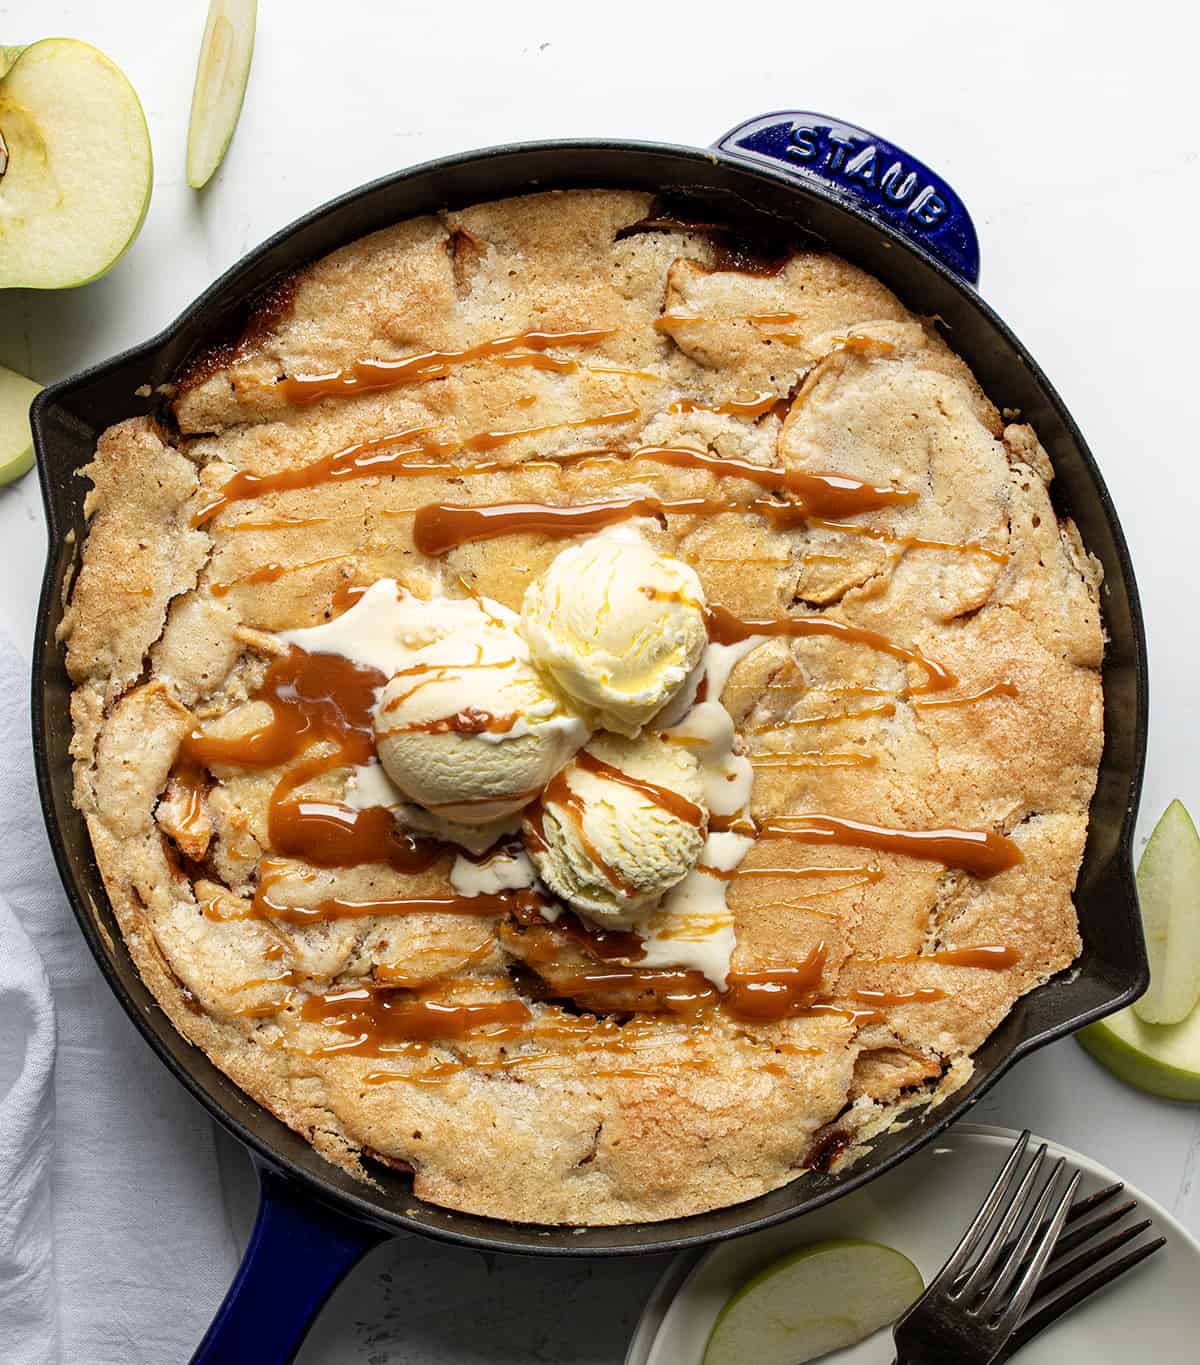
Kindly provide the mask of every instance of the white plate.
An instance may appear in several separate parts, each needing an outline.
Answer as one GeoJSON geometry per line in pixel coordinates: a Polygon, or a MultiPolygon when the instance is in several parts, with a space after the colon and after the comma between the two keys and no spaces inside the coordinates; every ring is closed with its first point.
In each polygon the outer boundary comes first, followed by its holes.
{"type": "MultiPolygon", "coordinates": [[[[1006,1129],[960,1124],[898,1167],[854,1194],[793,1222],[699,1252],[685,1253],[671,1265],[646,1304],[626,1357],[626,1365],[698,1365],[717,1314],[732,1292],[764,1266],[801,1245],[846,1236],[878,1241],[899,1249],[916,1263],[927,1281],[941,1267],[994,1179],[1017,1134],[1006,1129]]],[[[1200,1358],[1200,1244],[1156,1202],[1127,1185],[1127,1195],[1140,1203],[1137,1217],[1152,1217],[1155,1227],[1143,1236],[1162,1235],[1168,1239],[1167,1247],[1044,1332],[1019,1355],[1020,1365],[1093,1365],[1121,1361],[1177,1365],[1200,1358]]],[[[884,1330],[857,1346],[822,1358],[830,1365],[890,1365],[894,1358],[890,1330],[884,1330]]],[[[1064,1156],[1083,1173],[1080,1194],[1089,1193],[1121,1178],[1083,1155],[1050,1142],[1050,1154],[1064,1156]]]]}

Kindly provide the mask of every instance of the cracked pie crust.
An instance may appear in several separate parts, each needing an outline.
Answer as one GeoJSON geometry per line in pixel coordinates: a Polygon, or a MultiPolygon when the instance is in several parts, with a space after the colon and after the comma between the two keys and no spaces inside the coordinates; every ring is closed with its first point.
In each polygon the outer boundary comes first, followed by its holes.
{"type": "Polygon", "coordinates": [[[242,339],[192,365],[160,420],[132,419],[106,430],[87,469],[89,532],[62,631],[73,681],[75,791],[118,922],[143,978],[179,1031],[330,1161],[368,1181],[375,1161],[410,1171],[417,1196],[450,1208],[517,1221],[597,1225],[678,1217],[752,1198],[814,1168],[839,1169],[913,1105],[941,1099],[970,1077],[973,1054],[1024,993],[1068,966],[1079,950],[1073,891],[1102,744],[1100,568],[1048,499],[1052,465],[1029,426],[1006,425],[962,361],[880,283],[835,257],[806,250],[760,260],[709,227],[688,227],[639,193],[574,191],[513,199],[399,224],[342,248],[285,283],[242,339]],[[692,568],[702,584],[709,635],[731,668],[705,674],[754,779],[747,808],[722,828],[745,837],[742,861],[719,876],[732,927],[727,977],[644,958],[637,932],[596,928],[539,884],[462,892],[461,859],[518,858],[519,830],[500,849],[466,854],[386,807],[347,801],[353,772],[374,760],[369,707],[381,677],[282,638],[346,614],[382,579],[421,599],[482,597],[512,610],[563,549],[617,524],[692,568]]]}

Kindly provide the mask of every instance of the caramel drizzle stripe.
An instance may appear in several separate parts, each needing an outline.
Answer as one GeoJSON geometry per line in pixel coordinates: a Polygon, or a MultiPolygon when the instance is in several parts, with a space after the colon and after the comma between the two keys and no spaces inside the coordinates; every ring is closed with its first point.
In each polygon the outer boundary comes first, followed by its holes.
{"type": "Polygon", "coordinates": [[[730,644],[742,642],[756,636],[799,638],[818,635],[825,635],[866,646],[923,669],[927,675],[926,685],[921,691],[943,691],[955,685],[958,680],[947,668],[914,649],[903,646],[871,630],[821,616],[805,616],[758,619],[740,619],[720,604],[712,604],[706,610],[710,639],[717,643],[730,644]]]}
{"type": "Polygon", "coordinates": [[[717,404],[706,404],[698,400],[688,399],[681,399],[670,404],[667,410],[669,414],[688,414],[697,412],[753,418],[757,418],[766,414],[782,401],[786,404],[786,400],[773,392],[762,391],[747,399],[733,399],[717,404]]]}
{"type": "Polygon", "coordinates": [[[350,397],[446,377],[454,368],[477,361],[489,360],[516,351],[542,352],[553,346],[593,346],[615,334],[613,329],[580,329],[557,332],[532,331],[492,339],[459,350],[431,350],[392,360],[360,360],[349,367],[321,375],[288,377],[281,384],[285,399],[293,405],[304,406],[326,397],[350,397]]]}
{"type": "MultiPolygon", "coordinates": [[[[826,519],[814,517],[809,519],[809,524],[820,529],[847,535],[858,535],[886,544],[905,549],[928,550],[980,555],[1002,565],[1009,563],[1010,556],[1007,552],[995,550],[975,542],[945,542],[901,535],[879,528],[860,526],[849,526],[826,519]]],[[[815,559],[821,556],[809,556],[815,559]]]]}
{"type": "Polygon", "coordinates": [[[974,969],[998,971],[1007,969],[1022,961],[1021,954],[1014,948],[1002,945],[978,945],[963,948],[938,950],[932,953],[917,953],[873,958],[851,957],[846,960],[848,965],[910,964],[928,962],[974,969]]]}
{"type": "MultiPolygon", "coordinates": [[[[576,429],[627,422],[638,416],[638,408],[623,409],[541,426],[479,433],[461,442],[437,439],[429,426],[416,427],[355,443],[305,465],[261,475],[246,470],[232,476],[210,500],[202,504],[192,517],[194,527],[204,524],[233,503],[256,499],[270,493],[292,491],[341,480],[386,477],[451,477],[494,473],[510,467],[495,461],[483,461],[468,465],[456,465],[447,458],[463,451],[484,452],[527,436],[565,428],[576,429]]],[[[528,463],[562,468],[586,459],[614,458],[600,452],[580,452],[573,458],[528,463]]]]}
{"type": "MultiPolygon", "coordinates": [[[[640,495],[570,505],[524,502],[472,505],[436,503],[399,511],[398,515],[414,511],[413,540],[418,551],[436,559],[463,545],[518,534],[539,534],[553,540],[582,536],[634,517],[691,516],[710,517],[725,514],[759,514],[779,530],[802,524],[808,518],[804,503],[757,498],[748,503],[704,497],[669,499],[640,495]]],[[[842,499],[840,491],[831,495],[842,499]]]]}
{"type": "Polygon", "coordinates": [[[825,768],[838,769],[876,766],[879,760],[877,755],[869,753],[812,750],[808,751],[772,751],[748,755],[751,766],[756,769],[782,769],[805,770],[825,768]]]}
{"type": "Polygon", "coordinates": [[[768,734],[790,729],[837,723],[841,721],[856,720],[875,716],[886,717],[894,716],[896,708],[894,703],[889,702],[874,706],[852,711],[837,712],[776,721],[752,728],[749,733],[753,735],[768,734]]]}
{"type": "MultiPolygon", "coordinates": [[[[940,863],[947,867],[961,869],[981,879],[987,879],[1021,863],[1024,854],[1008,836],[992,831],[949,828],[913,830],[882,826],[821,814],[776,817],[762,822],[756,835],[760,839],[787,840],[816,845],[860,847],[940,863]]],[[[719,828],[721,821],[713,820],[713,827],[719,828]]]]}
{"type": "Polygon", "coordinates": [[[575,754],[574,765],[583,770],[630,788],[683,822],[698,827],[705,823],[705,812],[701,807],[676,791],[637,777],[600,759],[584,748],[575,754]]]}

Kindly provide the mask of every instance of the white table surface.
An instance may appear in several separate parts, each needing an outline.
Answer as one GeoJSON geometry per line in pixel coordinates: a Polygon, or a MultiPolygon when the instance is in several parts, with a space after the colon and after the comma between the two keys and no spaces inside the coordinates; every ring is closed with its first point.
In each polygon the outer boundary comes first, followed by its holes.
{"type": "MultiPolygon", "coordinates": [[[[92,40],[127,70],[147,109],[158,174],[148,217],[136,244],[108,277],[77,292],[0,294],[0,361],[47,383],[151,335],[254,243],[316,204],[367,179],[434,156],[516,139],[604,135],[703,144],[750,115],[781,108],[810,108],[852,119],[909,147],[947,175],[972,209],[984,249],[983,292],[1042,362],[1088,437],[1121,513],[1142,589],[1152,654],[1153,706],[1142,834],[1176,794],[1200,813],[1200,734],[1195,707],[1200,649],[1192,561],[1200,513],[1194,417],[1200,276],[1195,249],[1200,177],[1194,60],[1200,29],[1181,4],[1150,0],[1112,20],[1105,5],[1009,0],[1004,6],[859,0],[852,6],[608,3],[384,3],[380,0],[262,0],[254,68],[240,126],[224,166],[202,196],[188,189],[183,172],[185,129],[205,0],[13,1],[0,5],[0,37],[10,43],[58,33],[92,40]]],[[[391,1362],[616,1361],[662,1260],[564,1265],[490,1258],[405,1238],[372,1254],[339,1291],[301,1355],[304,1365],[387,1365],[391,1362]]],[[[1066,1040],[1024,1063],[977,1106],[977,1120],[1037,1129],[1118,1169],[1200,1233],[1200,1109],[1164,1104],[1121,1087],[1066,1040]]],[[[35,478],[0,492],[0,628],[28,657],[45,531],[35,478]]],[[[230,1143],[225,1164],[232,1201],[249,1219],[251,1193],[242,1157],[230,1143]]]]}

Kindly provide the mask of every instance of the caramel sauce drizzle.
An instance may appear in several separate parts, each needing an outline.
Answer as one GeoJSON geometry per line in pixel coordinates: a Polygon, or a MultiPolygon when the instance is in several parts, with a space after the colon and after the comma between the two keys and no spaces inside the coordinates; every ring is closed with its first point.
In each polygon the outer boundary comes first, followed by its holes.
{"type": "MultiPolygon", "coordinates": [[[[509,467],[493,460],[464,465],[453,464],[447,457],[463,451],[486,452],[523,437],[561,429],[574,429],[632,421],[638,414],[638,408],[623,409],[546,425],[478,433],[460,442],[433,438],[430,427],[419,427],[358,442],[307,464],[260,475],[246,470],[233,475],[214,496],[193,515],[193,526],[201,526],[232,504],[275,493],[314,487],[330,482],[383,477],[454,477],[490,474],[509,467]]],[[[576,461],[569,456],[554,460],[528,462],[530,466],[564,468],[576,461]]],[[[613,458],[582,451],[575,460],[613,458]]],[[[304,524],[299,518],[290,524],[304,524]]]]}
{"type": "Polygon", "coordinates": [[[669,414],[688,414],[698,412],[754,418],[765,415],[778,405],[781,401],[778,395],[767,391],[762,391],[747,399],[733,399],[717,404],[707,404],[691,399],[682,399],[672,403],[667,410],[669,414]]]}
{"type": "Polygon", "coordinates": [[[833,473],[820,474],[759,464],[736,457],[724,457],[701,450],[684,447],[650,447],[639,448],[631,457],[666,464],[673,467],[708,471],[718,477],[744,479],[768,490],[796,495],[806,517],[846,517],[897,505],[907,505],[916,501],[917,493],[884,485],[873,485],[851,477],[833,473]]]}
{"type": "Polygon", "coordinates": [[[366,1056],[385,1056],[400,1042],[461,1039],[477,1035],[486,1030],[491,1039],[511,1037],[532,1017],[526,1005],[517,999],[462,1004],[414,998],[394,989],[359,987],[310,996],[301,1008],[301,1017],[307,1021],[320,1023],[352,1036],[332,1050],[366,1056]]]}
{"type": "MultiPolygon", "coordinates": [[[[753,735],[777,732],[784,730],[827,724],[876,716],[887,717],[894,716],[896,708],[893,702],[888,702],[875,706],[866,707],[855,711],[843,711],[776,721],[751,728],[749,733],[753,735]]],[[[964,698],[961,704],[966,704],[964,698]]]]}
{"type": "Polygon", "coordinates": [[[728,979],[729,988],[722,1005],[728,1012],[741,1019],[771,1022],[798,1015],[813,1002],[813,997],[819,989],[827,955],[826,946],[820,942],[803,961],[791,966],[743,972],[730,972],[728,979]]]}
{"type": "MultiPolygon", "coordinates": [[[[460,466],[445,458],[462,451],[486,452],[520,438],[559,429],[628,422],[637,417],[637,408],[625,408],[553,424],[480,433],[458,442],[432,438],[429,427],[418,427],[356,443],[302,466],[264,474],[243,471],[233,475],[219,491],[193,515],[193,525],[201,526],[232,504],[273,493],[308,488],[340,480],[385,477],[459,477],[494,473],[510,467],[491,460],[460,466]]],[[[707,471],[718,477],[744,479],[768,490],[793,494],[793,500],[784,504],[761,498],[748,505],[705,499],[682,499],[667,503],[657,499],[625,500],[581,505],[602,518],[592,526],[583,523],[581,530],[559,531],[559,535],[578,534],[632,516],[670,513],[712,515],[722,512],[755,512],[783,530],[813,518],[841,518],[914,501],[917,495],[901,489],[869,484],[846,476],[777,468],[688,448],[645,447],[633,452],[628,458],[707,471]]],[[[524,467],[563,469],[585,461],[619,465],[627,462],[610,453],[586,451],[554,459],[530,461],[524,467]]],[[[491,508],[461,510],[493,511],[526,507],[548,515],[550,525],[555,523],[554,513],[572,511],[545,504],[498,504],[491,508]]],[[[422,508],[416,509],[418,522],[438,518],[422,508]]],[[[460,538],[437,553],[466,542],[460,538]]],[[[300,525],[306,520],[285,521],[279,524],[300,525]]],[[[491,530],[491,535],[514,533],[508,530],[491,530]]],[[[533,524],[525,529],[553,531],[533,524]]]]}
{"type": "Polygon", "coordinates": [[[223,485],[214,498],[199,509],[193,517],[193,525],[201,526],[229,505],[240,501],[256,499],[270,493],[309,488],[328,482],[396,474],[445,473],[451,466],[443,465],[414,466],[410,458],[425,453],[428,448],[418,440],[429,433],[429,427],[417,427],[356,443],[307,464],[264,474],[242,471],[234,475],[223,485]]]}
{"type": "MultiPolygon", "coordinates": [[[[500,734],[509,732],[521,717],[518,712],[496,715],[471,705],[451,715],[422,722],[415,722],[402,726],[390,727],[382,734],[389,735],[404,733],[427,733],[431,734],[452,733],[471,735],[486,733],[500,734]]],[[[418,684],[410,691],[415,691],[423,684],[418,684]]],[[[392,699],[398,704],[401,697],[392,699]]]]}
{"type": "Polygon", "coordinates": [[[914,700],[912,706],[920,708],[952,708],[968,706],[994,697],[1001,696],[1013,698],[1019,695],[1017,687],[1009,681],[1000,681],[970,695],[945,698],[926,698],[914,700]]]}
{"type": "Polygon", "coordinates": [[[207,767],[224,764],[247,768],[280,766],[301,759],[280,777],[271,796],[268,818],[269,839],[274,850],[322,867],[348,866],[379,861],[405,873],[429,868],[446,851],[440,843],[401,832],[388,809],[376,807],[358,811],[327,800],[288,800],[292,792],[321,773],[370,762],[374,756],[373,707],[375,692],[387,681],[378,670],[361,667],[338,655],[308,653],[295,647],[271,662],[256,698],[269,704],[273,718],[268,725],[243,737],[227,738],[194,731],[181,746],[181,757],[207,767]],[[316,745],[333,745],[333,751],[314,757],[303,757],[316,745]]]}
{"type": "MultiPolygon", "coordinates": [[[[373,1071],[362,1078],[366,1084],[407,1083],[422,1085],[442,1084],[469,1069],[475,1068],[487,1074],[514,1070],[559,1072],[567,1060],[561,1053],[525,1052],[506,1057],[467,1056],[461,1061],[438,1061],[421,1072],[373,1071]]],[[[574,1045],[568,1049],[571,1058],[589,1060],[588,1075],[592,1077],[658,1080],[660,1073],[619,1062],[624,1055],[638,1056],[623,1039],[595,1038],[585,1035],[582,1040],[576,1040],[570,1030],[555,1028],[553,1034],[566,1036],[574,1045]]],[[[818,1056],[824,1049],[776,1040],[769,1045],[772,1053],[788,1056],[818,1056]]],[[[710,1074],[714,1072],[711,1062],[704,1057],[672,1058],[672,1069],[710,1074]]],[[[777,1061],[748,1067],[748,1071],[785,1077],[792,1073],[777,1061]]],[[[533,1038],[543,1036],[545,1029],[535,1028],[522,1036],[533,1038]]],[[[622,1034],[636,1029],[636,1023],[624,1024],[622,1034]]],[[[601,1032],[600,1021],[596,1021],[595,1033],[601,1032]]]]}
{"type": "Polygon", "coordinates": [[[653,585],[642,585],[639,590],[644,595],[651,601],[663,601],[694,608],[698,610],[702,609],[702,603],[697,599],[688,595],[684,589],[667,590],[653,585]]]}
{"type": "MultiPolygon", "coordinates": [[[[593,416],[547,424],[509,430],[488,431],[468,438],[462,442],[462,448],[474,452],[485,452],[493,450],[504,444],[529,436],[538,435],[561,429],[577,429],[596,425],[617,424],[636,420],[640,410],[634,406],[593,416]]],[[[470,470],[466,472],[487,472],[489,471],[470,470]]]]}
{"type": "MultiPolygon", "coordinates": [[[[625,896],[635,889],[601,854],[587,834],[585,825],[586,801],[572,789],[568,780],[569,766],[556,774],[533,807],[526,814],[523,830],[526,843],[534,852],[548,852],[544,826],[545,806],[552,804],[564,811],[574,823],[578,837],[587,855],[614,889],[625,896]]],[[[706,817],[703,809],[680,793],[630,774],[602,760],[585,749],[576,753],[573,763],[578,768],[608,779],[635,791],[680,820],[696,827],[703,826],[706,817]]]]}
{"type": "Polygon", "coordinates": [[[778,909],[807,914],[833,922],[841,920],[843,916],[837,912],[826,909],[797,902],[784,901],[775,904],[778,909]]]}
{"type": "MultiPolygon", "coordinates": [[[[818,528],[849,535],[858,535],[883,543],[906,549],[930,550],[964,554],[976,554],[1002,565],[1008,563],[1010,558],[1007,552],[995,550],[972,541],[964,542],[946,542],[902,535],[880,528],[860,526],[849,526],[832,521],[814,517],[810,519],[810,524],[818,528]]],[[[820,558],[814,555],[810,559],[820,558]]]]}
{"type": "Polygon", "coordinates": [[[446,377],[456,367],[476,361],[490,360],[515,351],[543,352],[553,346],[592,346],[614,335],[613,330],[581,329],[570,331],[552,332],[530,331],[510,336],[495,338],[458,350],[431,350],[390,361],[360,360],[348,368],[317,376],[297,376],[284,379],[281,385],[285,399],[293,405],[304,406],[327,396],[348,397],[446,377]]]}
{"type": "Polygon", "coordinates": [[[929,954],[916,953],[875,958],[852,958],[848,960],[858,964],[904,964],[924,962],[933,962],[945,965],[996,971],[1006,970],[1021,961],[1021,954],[1010,946],[996,945],[982,945],[953,949],[942,949],[929,954]]]}
{"type": "Polygon", "coordinates": [[[893,343],[861,333],[852,333],[845,336],[833,336],[831,339],[834,344],[844,350],[859,354],[875,354],[886,355],[894,353],[896,348],[893,343]]]}
{"type": "MultiPolygon", "coordinates": [[[[963,870],[981,879],[987,879],[1022,862],[1023,856],[1018,846],[1008,837],[993,831],[944,828],[925,830],[898,829],[820,814],[773,817],[761,822],[757,828],[757,838],[787,840],[817,845],[859,847],[931,861],[963,870]]],[[[739,828],[737,820],[723,820],[718,817],[709,822],[712,829],[739,828]]]]}
{"type": "Polygon", "coordinates": [[[228,525],[225,529],[236,532],[260,532],[282,530],[299,529],[327,523],[330,519],[324,516],[312,517],[288,517],[284,516],[262,521],[245,520],[228,525]]]}
{"type": "Polygon", "coordinates": [[[883,1021],[886,1006],[933,1002],[945,996],[938,988],[922,987],[897,992],[869,989],[849,991],[850,1004],[832,1001],[820,993],[827,956],[826,944],[818,943],[803,960],[795,964],[729,973],[727,991],[721,995],[699,972],[680,969],[605,968],[583,971],[556,983],[556,989],[575,998],[604,997],[615,990],[622,993],[621,1010],[638,1014],[671,1013],[695,1017],[702,1009],[715,1007],[736,1020],[751,1023],[773,1023],[792,1018],[831,1015],[847,1019],[854,1027],[883,1021]]]}
{"type": "Polygon", "coordinates": [[[888,1007],[901,1006],[914,1003],[931,1003],[945,998],[946,993],[939,988],[929,987],[917,987],[907,990],[893,991],[871,988],[854,989],[849,992],[850,998],[865,1004],[878,1007],[888,1007]]]}
{"type": "Polygon", "coordinates": [[[620,894],[628,896],[635,888],[604,859],[587,833],[585,823],[586,801],[572,789],[567,779],[568,768],[564,768],[558,772],[546,787],[535,804],[527,811],[523,825],[523,833],[527,844],[536,851],[549,851],[544,829],[545,805],[552,804],[564,811],[573,822],[580,842],[586,854],[613,888],[620,894]]]}
{"type": "MultiPolygon", "coordinates": [[[[801,314],[785,311],[768,312],[749,315],[727,315],[719,317],[701,314],[670,313],[662,315],[652,323],[655,330],[671,333],[686,325],[748,322],[757,327],[783,327],[801,321],[801,314]]],[[[864,354],[889,355],[896,349],[893,343],[858,333],[853,333],[847,336],[833,336],[830,340],[836,348],[864,354]]],[[[768,333],[768,339],[790,342],[808,341],[814,338],[800,332],[786,331],[768,333]]]]}
{"type": "Polygon", "coordinates": [[[508,367],[526,367],[561,374],[572,374],[582,370],[591,373],[610,374],[651,381],[662,384],[669,382],[665,376],[649,371],[630,369],[625,367],[584,364],[572,359],[556,357],[541,353],[530,352],[526,353],[518,352],[494,358],[496,364],[508,367]]]}
{"type": "Polygon", "coordinates": [[[516,352],[495,357],[496,363],[509,367],[528,367],[543,371],[565,374],[575,374],[580,368],[579,362],[573,359],[552,356],[542,352],[516,352]]]}
{"type": "MultiPolygon", "coordinates": [[[[428,557],[438,558],[463,545],[518,534],[539,534],[553,540],[586,535],[633,517],[702,516],[754,513],[766,518],[776,529],[789,529],[807,521],[809,502],[779,502],[762,497],[748,503],[702,497],[670,499],[641,495],[570,505],[524,502],[471,505],[431,503],[414,510],[413,545],[428,557]]],[[[834,479],[841,485],[856,482],[839,476],[801,476],[798,471],[775,471],[776,477],[786,474],[809,478],[826,491],[812,494],[847,508],[853,495],[847,488],[832,487],[834,479]]],[[[881,494],[893,499],[897,491],[861,485],[863,501],[875,505],[874,499],[881,494]]]]}
{"type": "Polygon", "coordinates": [[[615,989],[642,993],[635,1006],[625,1006],[630,1012],[641,1013],[667,1012],[693,1014],[702,1006],[715,1004],[720,997],[716,988],[699,971],[674,968],[607,968],[586,970],[571,976],[555,980],[555,990],[562,995],[586,998],[591,995],[603,995],[615,989]]]}
{"type": "Polygon", "coordinates": [[[833,636],[851,643],[861,644],[907,663],[915,664],[927,672],[927,682],[922,691],[940,691],[953,687],[958,679],[944,666],[913,649],[905,647],[873,631],[822,616],[796,616],[743,620],[718,604],[711,604],[706,608],[709,636],[714,643],[727,644],[739,643],[757,635],[799,638],[815,635],[833,636]]]}
{"type": "Polygon", "coordinates": [[[271,561],[235,579],[209,584],[209,590],[214,597],[223,597],[236,587],[244,585],[258,585],[275,582],[286,575],[319,567],[332,563],[342,562],[346,556],[336,555],[290,565],[271,561]]]}
{"type": "Polygon", "coordinates": [[[399,831],[390,811],[380,806],[358,811],[333,802],[273,800],[269,813],[268,826],[271,845],[276,851],[323,868],[355,866],[371,863],[387,864],[396,870],[409,873],[424,870],[445,853],[443,845],[399,831]]]}
{"type": "MultiPolygon", "coordinates": [[[[760,879],[779,877],[813,880],[834,876],[854,878],[845,885],[823,892],[808,892],[809,898],[838,894],[855,889],[861,886],[877,884],[885,875],[881,869],[867,866],[853,867],[831,867],[809,866],[804,867],[748,865],[744,863],[730,873],[709,867],[702,867],[698,869],[721,880],[734,880],[743,878],[760,879]]],[[[718,832],[722,827],[719,821],[714,819],[709,823],[711,828],[718,832]]]]}
{"type": "Polygon", "coordinates": [[[430,557],[439,558],[462,545],[517,534],[540,534],[554,540],[589,534],[629,518],[662,515],[670,511],[687,511],[701,515],[718,510],[722,505],[700,498],[667,504],[654,497],[639,496],[566,506],[541,503],[508,503],[474,506],[430,503],[415,510],[412,532],[415,549],[430,557]]]}
{"type": "Polygon", "coordinates": [[[749,755],[749,761],[754,769],[789,769],[800,770],[824,768],[851,768],[877,766],[878,756],[862,752],[838,752],[814,750],[810,751],[773,751],[749,755]]]}
{"type": "Polygon", "coordinates": [[[474,917],[489,917],[509,912],[514,908],[515,898],[511,893],[487,893],[478,895],[417,898],[383,898],[356,900],[330,897],[310,906],[285,905],[273,900],[270,894],[275,878],[264,874],[245,918],[275,919],[287,923],[301,925],[377,916],[394,916],[420,914],[446,914],[474,917]]]}
{"type": "Polygon", "coordinates": [[[643,942],[636,933],[616,930],[599,929],[589,926],[569,911],[564,911],[553,926],[557,931],[578,944],[597,960],[636,962],[645,956],[643,942]]]}
{"type": "Polygon", "coordinates": [[[635,791],[679,820],[692,826],[699,827],[705,823],[706,813],[701,807],[676,791],[635,776],[602,760],[586,749],[576,752],[574,762],[577,767],[620,784],[635,791]]]}

